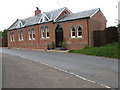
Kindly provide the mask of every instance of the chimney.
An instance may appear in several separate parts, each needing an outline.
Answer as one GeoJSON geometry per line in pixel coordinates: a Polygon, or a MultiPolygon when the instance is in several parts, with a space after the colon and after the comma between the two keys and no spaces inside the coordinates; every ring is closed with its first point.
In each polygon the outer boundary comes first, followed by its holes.
{"type": "Polygon", "coordinates": [[[41,13],[41,9],[40,11],[38,7],[35,8],[38,10],[35,10],[35,15],[37,15],[41,13]]]}

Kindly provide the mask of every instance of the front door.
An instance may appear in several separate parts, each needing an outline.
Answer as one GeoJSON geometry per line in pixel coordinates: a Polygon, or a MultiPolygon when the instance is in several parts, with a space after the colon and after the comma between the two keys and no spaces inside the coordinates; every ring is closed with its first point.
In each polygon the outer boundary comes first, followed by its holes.
{"type": "Polygon", "coordinates": [[[62,28],[58,28],[58,30],[57,28],[55,33],[56,41],[56,47],[60,47],[60,42],[64,41],[63,40],[63,29],[62,28]]]}

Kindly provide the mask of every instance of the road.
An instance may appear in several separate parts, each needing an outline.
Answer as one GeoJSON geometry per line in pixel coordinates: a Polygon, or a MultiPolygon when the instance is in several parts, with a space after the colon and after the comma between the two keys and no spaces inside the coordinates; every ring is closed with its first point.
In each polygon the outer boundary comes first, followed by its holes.
{"type": "Polygon", "coordinates": [[[81,76],[94,81],[98,83],[104,84],[113,88],[117,88],[118,86],[118,60],[114,59],[112,59],[101,57],[91,56],[76,54],[66,53],[50,52],[41,51],[29,50],[23,50],[9,49],[5,49],[5,48],[1,50],[3,51],[1,52],[6,53],[16,56],[18,56],[35,61],[42,63],[48,64],[61,69],[68,71],[81,76]]]}
{"type": "Polygon", "coordinates": [[[3,60],[3,88],[106,88],[102,86],[95,83],[90,82],[79,78],[73,75],[71,75],[67,73],[63,72],[43,64],[37,63],[28,59],[25,59],[18,56],[15,56],[7,54],[3,54],[2,56],[3,60]]]}

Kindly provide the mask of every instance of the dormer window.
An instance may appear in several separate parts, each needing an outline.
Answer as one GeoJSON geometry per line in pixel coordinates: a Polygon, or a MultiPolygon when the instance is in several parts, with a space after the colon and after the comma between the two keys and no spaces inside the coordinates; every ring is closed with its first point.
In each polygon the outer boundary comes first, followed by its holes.
{"type": "Polygon", "coordinates": [[[43,19],[41,19],[40,22],[43,22],[43,19]]]}
{"type": "Polygon", "coordinates": [[[64,15],[67,15],[67,13],[68,12],[64,11],[64,15]]]}
{"type": "Polygon", "coordinates": [[[45,13],[43,13],[38,23],[42,23],[45,22],[50,21],[50,20],[45,13]]]}
{"type": "Polygon", "coordinates": [[[23,27],[23,24],[20,19],[17,26],[18,28],[23,27]]]}

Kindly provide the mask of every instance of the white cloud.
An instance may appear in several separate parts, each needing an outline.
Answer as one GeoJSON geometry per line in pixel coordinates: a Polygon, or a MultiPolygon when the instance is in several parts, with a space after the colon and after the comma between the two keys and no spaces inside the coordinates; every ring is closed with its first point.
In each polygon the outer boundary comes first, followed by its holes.
{"type": "Polygon", "coordinates": [[[42,12],[49,11],[62,7],[66,6],[67,7],[73,12],[78,12],[91,9],[97,8],[101,8],[101,9],[103,13],[106,17],[108,21],[108,25],[106,26],[112,26],[117,24],[113,23],[116,21],[114,20],[118,18],[118,11],[116,7],[118,2],[118,0],[1,0],[0,3],[0,13],[1,11],[0,18],[0,30],[2,30],[6,28],[6,29],[17,19],[21,19],[35,15],[34,14],[34,9],[35,11],[36,7],[40,7],[38,8],[41,9],[42,12]]]}

